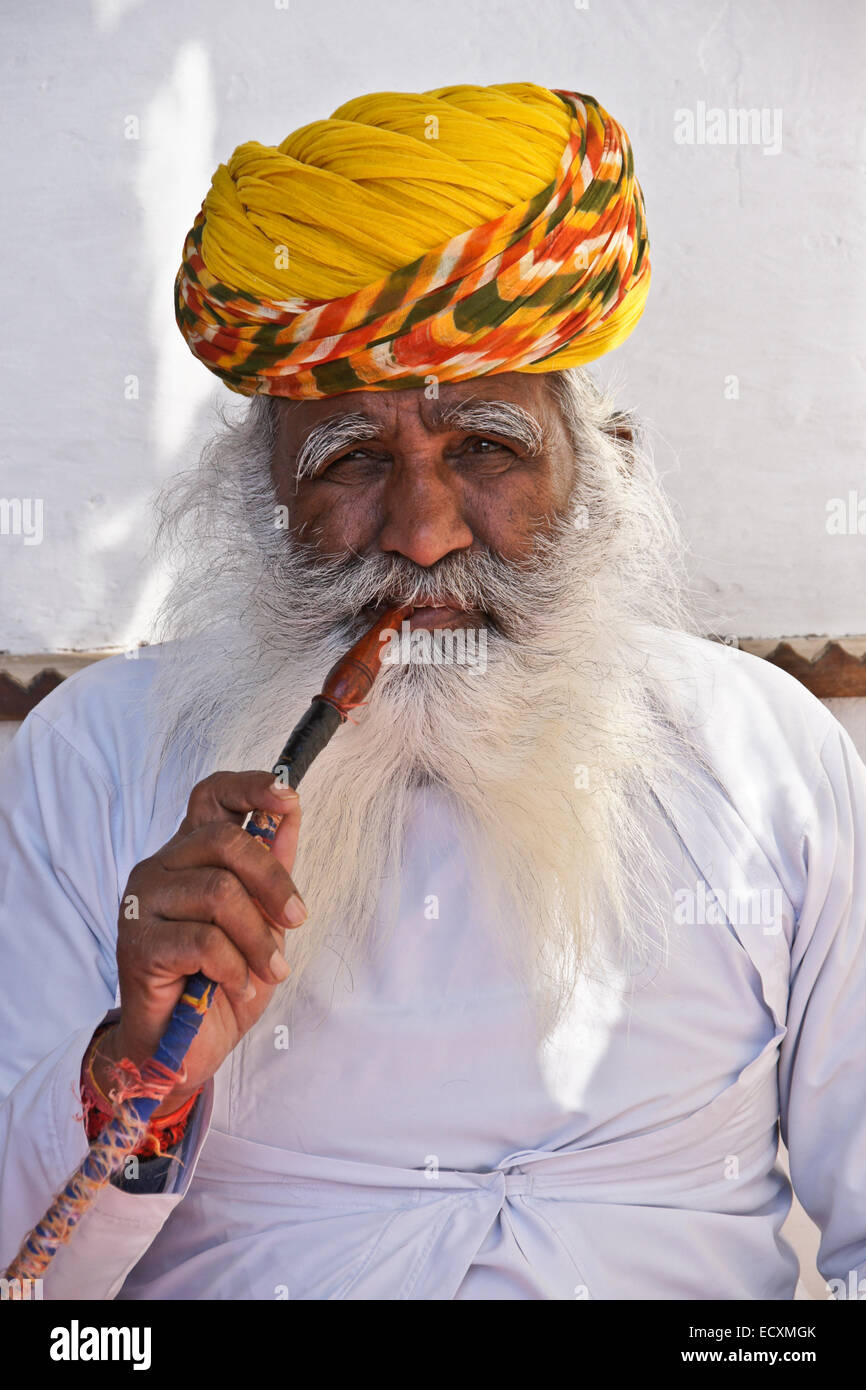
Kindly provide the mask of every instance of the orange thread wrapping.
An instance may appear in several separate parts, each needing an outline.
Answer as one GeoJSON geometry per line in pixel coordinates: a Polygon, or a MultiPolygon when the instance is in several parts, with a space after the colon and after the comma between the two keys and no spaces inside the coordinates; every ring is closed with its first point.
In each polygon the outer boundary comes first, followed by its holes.
{"type": "MultiPolygon", "coordinates": [[[[87,1136],[90,1141],[95,1141],[125,1102],[143,1095],[157,1096],[162,1100],[184,1076],[186,1072],[174,1073],[151,1060],[140,1069],[127,1058],[108,1064],[108,1072],[114,1084],[108,1097],[104,1094],[96,1081],[93,1068],[100,1036],[109,1025],[105,1025],[97,1031],[85,1057],[81,1077],[81,1091],[87,1136]]],[[[183,1104],[170,1114],[151,1119],[146,1130],[131,1153],[139,1157],[161,1156],[183,1137],[189,1115],[201,1091],[200,1086],[183,1104]]]]}
{"type": "MultiPolygon", "coordinates": [[[[161,1139],[167,1139],[178,1112],[149,1124],[138,1117],[124,1102],[146,1096],[164,1098],[185,1075],[185,1068],[178,1073],[150,1059],[139,1068],[126,1057],[108,1068],[114,1084],[109,1098],[105,1097],[92,1078],[92,1061],[104,1026],[97,1031],[82,1064],[81,1091],[86,1123],[97,1132],[91,1140],[88,1155],[53,1202],[40,1223],[25,1238],[16,1256],[3,1275],[8,1279],[38,1278],[45,1272],[60,1245],[65,1244],[80,1219],[112,1177],[121,1172],[128,1158],[134,1154],[140,1157],[161,1153],[161,1139]],[[115,1108],[106,1112],[106,1103],[115,1108]]],[[[198,1092],[185,1103],[183,1125],[198,1092]]]]}

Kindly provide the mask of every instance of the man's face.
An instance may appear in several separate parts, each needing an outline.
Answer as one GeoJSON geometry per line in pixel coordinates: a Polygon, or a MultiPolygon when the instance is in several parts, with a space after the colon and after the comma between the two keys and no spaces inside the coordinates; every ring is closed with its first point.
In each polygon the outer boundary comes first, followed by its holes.
{"type": "MultiPolygon", "coordinates": [[[[403,557],[426,569],[453,552],[490,552],[517,562],[530,556],[535,539],[564,507],[573,484],[574,458],[566,427],[545,376],[513,372],[440,385],[438,399],[427,399],[423,389],[355,392],[316,401],[282,402],[272,469],[279,502],[287,507],[294,539],[314,546],[317,555],[330,558],[350,551],[360,557],[403,557]]],[[[412,625],[457,626],[472,619],[453,610],[432,609],[417,612],[412,625]]]]}

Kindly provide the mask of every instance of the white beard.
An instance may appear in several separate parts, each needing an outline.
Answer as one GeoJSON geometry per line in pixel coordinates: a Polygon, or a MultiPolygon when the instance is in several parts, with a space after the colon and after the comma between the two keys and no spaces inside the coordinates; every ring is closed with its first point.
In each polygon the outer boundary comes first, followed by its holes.
{"type": "Polygon", "coordinates": [[[287,934],[286,955],[293,973],[277,992],[281,1018],[301,990],[308,963],[326,948],[347,967],[370,945],[371,925],[386,935],[396,910],[406,824],[418,786],[431,785],[446,795],[482,890],[499,902],[503,950],[535,1004],[542,1034],[552,1026],[603,939],[643,953],[664,935],[645,827],[650,802],[690,754],[686,736],[652,670],[660,610],[649,598],[669,587],[671,616],[680,615],[667,570],[651,587],[646,525],[650,484],[643,486],[629,526],[620,461],[599,442],[599,473],[608,476],[607,497],[594,479],[591,527],[577,530],[569,515],[552,525],[531,564],[520,569],[493,556],[449,556],[428,571],[383,557],[323,564],[274,525],[275,498],[266,461],[241,430],[212,447],[203,472],[181,487],[171,515],[194,535],[184,572],[163,611],[164,630],[175,637],[162,651],[151,709],[166,757],[180,757],[189,787],[213,769],[269,768],[333,663],[366,626],[356,617],[367,604],[394,597],[416,602],[454,594],[489,613],[486,672],[467,666],[384,666],[358,721],[341,727],[300,786],[304,821],[293,875],[309,912],[304,928],[287,934]]]}

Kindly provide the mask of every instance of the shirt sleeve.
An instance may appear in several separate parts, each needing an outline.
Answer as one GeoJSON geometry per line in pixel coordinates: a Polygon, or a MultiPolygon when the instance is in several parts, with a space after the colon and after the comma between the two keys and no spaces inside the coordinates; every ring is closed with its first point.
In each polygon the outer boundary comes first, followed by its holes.
{"type": "Polygon", "coordinates": [[[822,774],[815,796],[814,811],[803,835],[801,847],[806,877],[806,889],[793,940],[787,1033],[780,1050],[781,1133],[789,1151],[791,1179],[800,1202],[821,1230],[818,1268],[837,1297],[847,1298],[866,1273],[866,937],[866,769],[846,731],[836,723],[825,738],[821,753],[822,774]]]}
{"type": "MultiPolygon", "coordinates": [[[[81,1064],[94,1030],[115,1005],[117,984],[115,948],[119,900],[112,820],[119,811],[106,772],[93,766],[36,711],[27,718],[0,763],[0,834],[4,846],[0,869],[0,1036],[0,1269],[5,1268],[88,1151],[79,1086],[81,1064]]],[[[213,1094],[211,1082],[199,1099],[184,1136],[180,1158],[158,1193],[107,1184],[44,1275],[44,1298],[112,1299],[186,1191],[208,1127],[213,1094]]]]}

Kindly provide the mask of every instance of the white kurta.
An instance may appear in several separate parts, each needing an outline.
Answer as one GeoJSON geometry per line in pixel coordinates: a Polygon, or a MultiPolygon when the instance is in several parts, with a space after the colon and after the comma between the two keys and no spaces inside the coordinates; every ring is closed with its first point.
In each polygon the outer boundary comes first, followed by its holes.
{"type": "MultiPolygon", "coordinates": [[[[497,952],[496,924],[479,898],[445,802],[429,791],[417,794],[395,932],[348,981],[325,962],[287,1041],[267,1015],[232,1054],[196,1105],[179,1166],[161,1193],[107,1188],[46,1275],[44,1297],[234,1299],[790,1299],[798,1261],[779,1237],[791,1192],[776,1163],[779,1117],[799,1198],[823,1232],[819,1265],[826,1279],[866,1275],[866,771],[843,728],[795,681],[756,657],[685,637],[676,642],[675,672],[697,701],[701,736],[719,785],[696,775],[669,822],[661,814],[649,829],[671,885],[670,950],[667,962],[627,977],[611,968],[584,984],[554,1036],[537,1046],[523,997],[497,952]],[[424,913],[431,894],[438,898],[438,918],[424,913]]],[[[0,945],[3,967],[0,995],[0,1268],[87,1149],[76,1086],[82,1058],[96,1024],[116,1002],[115,920],[130,869],[174,834],[191,788],[150,769],[135,705],[160,656],[154,647],[135,660],[110,658],[71,678],[26,720],[0,770],[0,945]]]]}

